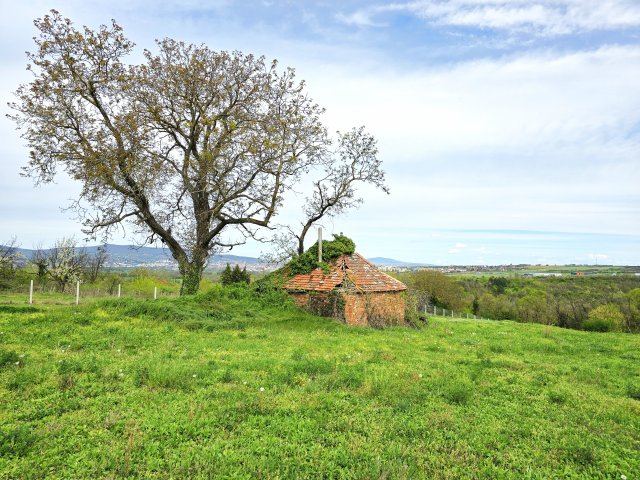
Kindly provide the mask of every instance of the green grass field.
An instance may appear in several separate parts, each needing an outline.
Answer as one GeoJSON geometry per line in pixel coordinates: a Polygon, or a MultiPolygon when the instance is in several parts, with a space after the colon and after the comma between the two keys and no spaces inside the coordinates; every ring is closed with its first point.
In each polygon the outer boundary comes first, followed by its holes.
{"type": "Polygon", "coordinates": [[[0,478],[509,478],[637,478],[640,473],[640,336],[626,334],[598,334],[510,322],[453,320],[433,317],[423,329],[392,328],[383,330],[350,327],[300,312],[275,294],[258,300],[246,289],[215,289],[208,293],[185,299],[99,301],[85,306],[0,304],[0,478]]]}

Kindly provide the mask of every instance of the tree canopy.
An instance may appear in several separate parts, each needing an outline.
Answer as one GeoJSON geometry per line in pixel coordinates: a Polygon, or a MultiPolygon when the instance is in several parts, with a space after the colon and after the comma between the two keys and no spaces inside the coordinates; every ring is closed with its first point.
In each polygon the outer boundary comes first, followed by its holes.
{"type": "MultiPolygon", "coordinates": [[[[89,28],[76,29],[71,22],[55,11],[34,22],[39,32],[35,52],[27,54],[34,80],[18,88],[12,117],[31,151],[24,173],[39,182],[51,182],[60,168],[82,184],[81,196],[72,204],[84,223],[84,232],[90,236],[107,235],[127,221],[135,226],[134,233],[144,234],[149,244],[159,240],[169,248],[183,276],[183,294],[196,292],[205,266],[213,251],[238,245],[254,235],[259,228],[268,227],[281,206],[284,194],[311,168],[331,164],[332,142],[320,119],[323,109],[313,102],[291,68],[280,70],[275,62],[236,51],[224,52],[168,39],[157,41],[157,54],[145,49],[143,64],[124,63],[134,46],[115,21],[94,31],[89,28]]],[[[345,163],[338,173],[355,179],[367,177],[366,168],[356,168],[360,158],[379,172],[368,175],[374,183],[382,181],[378,163],[368,161],[375,158],[375,140],[360,129],[339,137],[337,149],[345,163]]],[[[353,199],[349,183],[340,198],[353,199]]],[[[346,205],[332,200],[337,212],[346,205]]],[[[318,187],[319,196],[328,190],[318,187]]]]}

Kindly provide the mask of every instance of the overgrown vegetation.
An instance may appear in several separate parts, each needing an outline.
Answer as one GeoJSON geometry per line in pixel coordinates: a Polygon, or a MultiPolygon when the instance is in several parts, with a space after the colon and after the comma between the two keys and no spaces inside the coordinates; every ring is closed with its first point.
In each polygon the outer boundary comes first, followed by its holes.
{"type": "Polygon", "coordinates": [[[342,255],[352,255],[355,251],[355,243],[349,238],[341,234],[334,234],[334,239],[330,241],[323,241],[322,246],[322,262],[318,262],[318,242],[313,245],[304,253],[292,259],[287,265],[286,269],[288,274],[294,275],[299,274],[306,274],[319,267],[328,272],[328,263],[329,261],[342,255]]]}
{"type": "Polygon", "coordinates": [[[430,310],[433,305],[458,312],[499,320],[506,319],[559,326],[569,328],[602,331],[640,332],[640,277],[632,275],[528,278],[519,276],[486,277],[448,276],[436,271],[419,271],[414,273],[398,274],[399,278],[407,284],[418,298],[419,311],[430,310]]]}
{"type": "Polygon", "coordinates": [[[183,298],[151,300],[115,299],[79,307],[7,305],[11,310],[0,309],[0,398],[0,478],[198,478],[219,477],[306,478],[599,478],[631,478],[640,468],[637,446],[640,439],[640,337],[619,333],[601,334],[510,322],[462,321],[432,317],[423,329],[390,328],[383,330],[350,327],[297,310],[282,291],[259,281],[259,287],[238,284],[183,298]]]}

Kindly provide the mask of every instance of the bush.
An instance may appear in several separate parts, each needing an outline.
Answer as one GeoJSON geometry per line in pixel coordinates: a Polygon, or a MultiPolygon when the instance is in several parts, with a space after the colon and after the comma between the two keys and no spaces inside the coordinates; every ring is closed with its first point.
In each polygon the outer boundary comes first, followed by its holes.
{"type": "Polygon", "coordinates": [[[583,326],[584,330],[601,332],[620,331],[624,324],[624,316],[616,305],[612,304],[603,304],[591,310],[588,315],[588,319],[584,321],[583,326]]]}

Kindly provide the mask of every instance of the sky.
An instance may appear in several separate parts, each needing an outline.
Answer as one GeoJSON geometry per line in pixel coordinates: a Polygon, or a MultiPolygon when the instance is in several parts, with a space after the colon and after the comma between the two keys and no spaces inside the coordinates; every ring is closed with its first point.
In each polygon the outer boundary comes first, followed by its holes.
{"type": "MultiPolygon", "coordinates": [[[[139,61],[143,48],[154,50],[154,39],[167,37],[205,45],[215,50],[239,50],[278,59],[281,66],[295,67],[298,78],[306,80],[308,94],[327,111],[323,120],[331,132],[362,125],[376,138],[391,194],[366,187],[359,189],[365,201],[359,209],[323,222],[326,234],[341,232],[354,239],[360,254],[439,264],[640,264],[640,3],[636,0],[533,0],[297,1],[113,0],[108,2],[63,0],[56,2],[0,0],[4,14],[0,20],[0,163],[0,243],[14,234],[25,249],[41,242],[47,246],[66,234],[83,238],[78,221],[65,209],[80,187],[62,176],[54,184],[36,187],[19,173],[29,154],[13,123],[5,117],[16,86],[29,81],[24,51],[33,50],[34,21],[54,7],[76,24],[96,28],[114,18],[137,47],[132,62],[139,61]]],[[[277,220],[284,223],[295,219],[300,202],[289,201],[277,220]]],[[[268,250],[263,244],[250,243],[230,253],[255,256],[268,250]]],[[[132,243],[132,237],[114,236],[112,243],[132,243]]]]}

